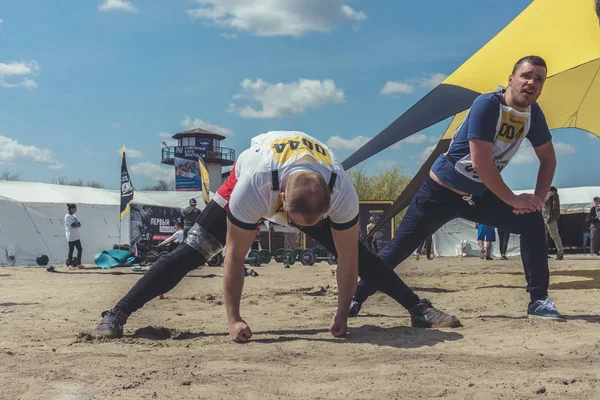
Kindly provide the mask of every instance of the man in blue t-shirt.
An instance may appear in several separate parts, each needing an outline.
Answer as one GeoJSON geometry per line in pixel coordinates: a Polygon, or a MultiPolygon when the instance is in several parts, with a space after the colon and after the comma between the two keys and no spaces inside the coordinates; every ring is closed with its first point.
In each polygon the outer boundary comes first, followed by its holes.
{"type": "MultiPolygon", "coordinates": [[[[476,98],[463,122],[458,128],[447,152],[439,156],[431,169],[428,177],[412,200],[393,239],[378,255],[388,267],[394,268],[412,254],[419,244],[450,220],[460,217],[521,235],[521,253],[530,300],[527,316],[559,320],[564,320],[548,296],[549,274],[544,221],[541,212],[555,172],[556,158],[551,136],[542,110],[536,102],[541,93],[547,74],[546,62],[536,55],[523,58],[516,63],[508,80],[508,86],[505,90],[483,94],[476,98]],[[526,137],[530,141],[540,162],[537,180],[534,194],[516,194],[505,184],[500,173],[515,154],[526,137]]],[[[360,281],[351,306],[350,315],[356,316],[362,304],[375,290],[364,281],[360,281]]]]}

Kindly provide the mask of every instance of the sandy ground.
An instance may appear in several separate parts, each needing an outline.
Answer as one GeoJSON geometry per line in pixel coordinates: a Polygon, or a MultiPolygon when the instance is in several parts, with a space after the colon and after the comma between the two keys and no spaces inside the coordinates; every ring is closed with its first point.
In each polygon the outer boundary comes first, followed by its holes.
{"type": "Polygon", "coordinates": [[[153,300],[129,319],[124,338],[100,343],[87,341],[85,335],[97,324],[101,311],[111,307],[141,275],[126,268],[108,271],[93,269],[70,271],[62,266],[56,274],[41,268],[0,268],[0,399],[394,399],[436,398],[469,399],[600,399],[600,259],[572,256],[561,262],[552,260],[551,296],[568,319],[566,323],[525,319],[528,297],[519,260],[485,262],[478,259],[439,258],[433,261],[408,260],[396,270],[422,297],[427,297],[437,306],[460,317],[464,328],[432,330],[411,328],[407,312],[381,293],[374,296],[364,306],[361,316],[350,321],[350,336],[337,340],[326,331],[336,303],[336,285],[328,264],[305,267],[297,264],[288,270],[275,263],[256,269],[261,276],[246,278],[242,310],[255,335],[250,343],[243,345],[232,343],[226,334],[225,315],[221,294],[222,268],[206,268],[193,272],[163,300],[153,300]]]}

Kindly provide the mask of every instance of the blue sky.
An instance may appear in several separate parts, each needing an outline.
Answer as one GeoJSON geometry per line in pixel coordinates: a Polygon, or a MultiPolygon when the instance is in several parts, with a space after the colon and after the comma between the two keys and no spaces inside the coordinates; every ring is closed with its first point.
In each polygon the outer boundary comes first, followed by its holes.
{"type": "MultiPolygon", "coordinates": [[[[341,161],[394,120],[479,49],[530,3],[520,0],[472,0],[426,2],[395,0],[90,0],[12,0],[0,4],[0,170],[19,173],[22,180],[49,182],[56,176],[99,181],[111,188],[119,187],[119,149],[127,144],[129,169],[137,189],[174,175],[172,169],[160,166],[161,142],[177,132],[197,126],[227,135],[221,145],[242,152],[254,135],[270,130],[302,130],[328,143],[341,161]]],[[[558,188],[597,184],[596,174],[589,174],[590,162],[600,149],[600,140],[582,131],[567,129],[554,132],[559,165],[554,183],[558,188]]],[[[373,170],[399,162],[408,174],[414,174],[428,152],[446,128],[447,122],[436,125],[371,158],[366,165],[373,170]]],[[[525,149],[502,174],[513,189],[526,189],[534,186],[537,168],[531,149],[525,149]]]]}

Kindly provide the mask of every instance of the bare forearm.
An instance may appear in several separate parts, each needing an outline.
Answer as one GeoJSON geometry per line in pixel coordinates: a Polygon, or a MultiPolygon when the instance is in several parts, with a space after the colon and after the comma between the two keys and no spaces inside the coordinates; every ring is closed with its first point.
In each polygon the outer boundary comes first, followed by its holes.
{"type": "Polygon", "coordinates": [[[487,188],[499,198],[506,203],[510,205],[515,197],[513,192],[506,184],[503,180],[495,164],[491,161],[486,160],[476,167],[477,173],[487,188]]]}
{"type": "Polygon", "coordinates": [[[240,309],[240,304],[244,281],[244,267],[243,269],[244,260],[236,260],[232,257],[225,257],[224,270],[224,293],[228,322],[241,320],[240,309]]]}
{"type": "Polygon", "coordinates": [[[358,269],[357,256],[351,260],[338,262],[337,272],[336,273],[338,288],[338,304],[337,315],[340,317],[347,318],[350,306],[356,287],[358,276],[358,269]]]}
{"type": "Polygon", "coordinates": [[[540,163],[540,167],[538,171],[537,181],[535,190],[534,194],[540,198],[545,199],[553,180],[554,175],[556,166],[556,160],[549,160],[540,163]]]}

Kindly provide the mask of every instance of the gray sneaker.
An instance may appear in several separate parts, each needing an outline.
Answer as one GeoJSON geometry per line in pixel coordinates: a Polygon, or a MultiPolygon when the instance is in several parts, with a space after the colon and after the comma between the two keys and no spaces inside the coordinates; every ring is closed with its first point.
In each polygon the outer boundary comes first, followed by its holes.
{"type": "Polygon", "coordinates": [[[461,327],[462,325],[457,317],[445,313],[435,308],[428,299],[421,299],[421,301],[415,306],[407,310],[410,311],[412,327],[427,328],[456,327],[461,327]]]}
{"type": "Polygon", "coordinates": [[[128,318],[128,315],[121,311],[110,309],[112,310],[107,310],[102,313],[102,319],[98,326],[91,333],[92,338],[104,338],[108,339],[119,338],[123,336],[123,326],[126,322],[128,318]]]}

